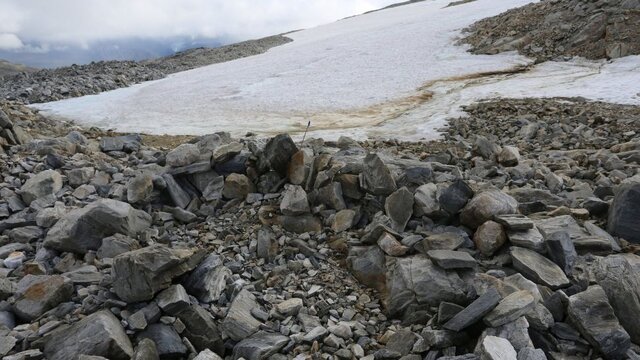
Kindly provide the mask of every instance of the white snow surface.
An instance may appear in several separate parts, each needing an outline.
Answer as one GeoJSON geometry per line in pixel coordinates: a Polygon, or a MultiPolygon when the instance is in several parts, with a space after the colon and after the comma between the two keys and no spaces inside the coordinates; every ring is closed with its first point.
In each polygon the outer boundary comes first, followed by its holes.
{"type": "Polygon", "coordinates": [[[226,130],[237,136],[250,132],[265,135],[283,132],[299,135],[311,120],[311,136],[330,138],[347,135],[357,138],[395,138],[407,140],[433,139],[449,117],[464,115],[459,107],[478,100],[499,97],[579,97],[628,104],[640,104],[640,57],[634,56],[610,62],[597,62],[580,59],[561,63],[547,62],[520,73],[511,73],[532,64],[531,60],[513,53],[488,56],[468,54],[466,47],[455,45],[461,30],[476,21],[535,1],[529,0],[480,0],[448,8],[449,0],[432,0],[355,17],[311,29],[288,34],[294,41],[272,49],[263,54],[174,74],[164,79],[95,95],[49,103],[32,105],[48,115],[90,126],[154,134],[203,134],[226,130]]]}

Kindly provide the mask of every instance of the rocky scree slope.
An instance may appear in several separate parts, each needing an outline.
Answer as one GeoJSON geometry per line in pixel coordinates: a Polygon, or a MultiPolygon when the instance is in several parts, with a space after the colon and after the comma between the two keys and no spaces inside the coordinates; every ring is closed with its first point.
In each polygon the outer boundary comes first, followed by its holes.
{"type": "Polygon", "coordinates": [[[544,0],[519,8],[513,9],[497,16],[481,20],[466,30],[470,33],[461,42],[471,44],[472,52],[479,54],[495,54],[501,52],[517,50],[522,54],[535,59],[540,62],[578,56],[590,59],[616,58],[640,54],[640,43],[637,39],[640,35],[640,1],[636,0],[544,0]]]}
{"type": "Polygon", "coordinates": [[[33,72],[25,72],[10,76],[6,76],[0,84],[0,99],[14,100],[25,104],[47,102],[88,95],[130,86],[134,84],[163,78],[170,74],[217,63],[229,61],[263,53],[272,47],[284,44],[292,40],[284,36],[271,36],[264,38],[242,42],[217,48],[200,48],[184,51],[164,58],[142,61],[102,61],[84,65],[75,65],[54,69],[44,69],[33,72]]]}
{"type": "Polygon", "coordinates": [[[312,139],[300,145],[284,134],[269,139],[233,138],[223,133],[201,136],[169,150],[145,145],[145,138],[135,134],[112,137],[101,131],[51,121],[16,103],[1,105],[2,151],[0,158],[0,353],[6,359],[159,359],[303,359],[312,356],[327,359],[556,359],[577,358],[636,359],[640,351],[640,270],[638,217],[640,213],[640,138],[636,108],[589,103],[576,99],[552,100],[496,100],[467,108],[473,120],[452,120],[442,142],[420,143],[312,139]]]}

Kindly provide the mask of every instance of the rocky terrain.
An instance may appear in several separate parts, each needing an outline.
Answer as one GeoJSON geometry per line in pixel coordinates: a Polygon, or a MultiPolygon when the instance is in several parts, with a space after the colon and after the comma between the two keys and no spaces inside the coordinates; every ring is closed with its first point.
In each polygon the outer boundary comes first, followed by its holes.
{"type": "Polygon", "coordinates": [[[23,72],[10,76],[6,76],[0,84],[0,99],[6,99],[20,102],[25,104],[47,102],[88,95],[130,86],[141,82],[160,79],[170,74],[208,65],[232,60],[263,53],[272,47],[284,44],[292,40],[284,36],[272,36],[260,39],[242,42],[217,48],[201,48],[184,51],[172,56],[139,62],[131,61],[104,61],[83,65],[75,65],[54,69],[44,69],[33,72],[23,72]]]}
{"type": "Polygon", "coordinates": [[[136,134],[113,135],[47,119],[16,103],[3,103],[0,118],[3,152],[0,156],[0,355],[7,359],[373,359],[639,359],[640,349],[640,247],[640,138],[638,108],[588,102],[578,99],[486,101],[466,108],[470,118],[451,119],[443,141],[424,143],[311,139],[297,144],[286,134],[267,139],[248,137],[236,140],[223,133],[201,136],[169,149],[136,134]]]}
{"type": "Polygon", "coordinates": [[[11,76],[23,72],[28,72],[28,73],[32,72],[37,71],[37,69],[31,68],[20,64],[16,64],[0,59],[0,79],[4,79],[6,77],[11,76]]]}
{"type": "Polygon", "coordinates": [[[589,59],[615,58],[640,54],[640,44],[637,40],[640,35],[640,0],[570,0],[566,1],[554,0],[544,0],[523,7],[514,9],[494,17],[481,20],[468,29],[469,35],[461,41],[470,44],[474,53],[483,54],[495,54],[500,52],[516,50],[529,57],[542,61],[561,59],[567,57],[579,56],[589,59]]]}

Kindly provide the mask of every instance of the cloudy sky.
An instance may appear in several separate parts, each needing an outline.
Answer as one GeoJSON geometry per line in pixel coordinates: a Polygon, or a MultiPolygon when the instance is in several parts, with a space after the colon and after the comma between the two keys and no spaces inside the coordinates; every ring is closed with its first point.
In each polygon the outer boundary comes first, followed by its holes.
{"type": "Polygon", "coordinates": [[[150,39],[168,37],[214,38],[234,41],[264,36],[296,29],[310,27],[392,4],[400,0],[0,0],[0,50],[19,52],[45,52],[67,46],[89,48],[96,42],[132,38],[146,38],[150,39]]]}

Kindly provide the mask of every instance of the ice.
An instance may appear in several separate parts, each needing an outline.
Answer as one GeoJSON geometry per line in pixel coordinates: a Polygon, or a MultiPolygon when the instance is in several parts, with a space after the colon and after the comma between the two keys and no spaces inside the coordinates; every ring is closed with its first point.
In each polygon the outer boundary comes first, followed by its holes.
{"type": "Polygon", "coordinates": [[[481,0],[447,8],[448,0],[433,0],[350,18],[316,28],[288,34],[294,41],[260,55],[174,74],[165,79],[91,96],[35,105],[50,116],[73,120],[84,125],[155,134],[202,134],[226,130],[237,136],[250,132],[266,135],[282,132],[298,134],[305,129],[308,120],[312,122],[311,135],[332,138],[347,134],[357,138],[372,137],[409,139],[436,138],[447,117],[462,115],[459,106],[488,97],[575,96],[632,104],[639,103],[638,93],[640,57],[631,57],[608,63],[577,60],[571,62],[541,64],[524,73],[507,75],[486,75],[490,73],[510,72],[531,65],[531,60],[513,53],[489,56],[469,54],[464,47],[455,45],[462,29],[478,20],[534,1],[528,0],[481,0]]]}

